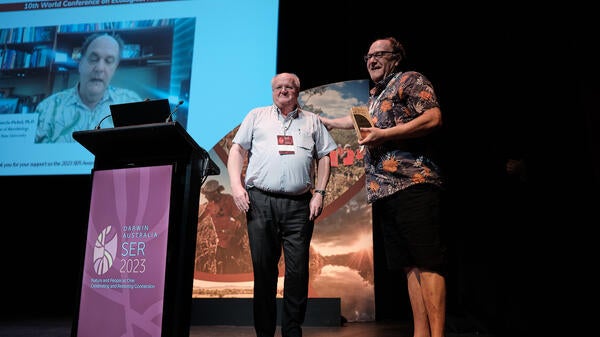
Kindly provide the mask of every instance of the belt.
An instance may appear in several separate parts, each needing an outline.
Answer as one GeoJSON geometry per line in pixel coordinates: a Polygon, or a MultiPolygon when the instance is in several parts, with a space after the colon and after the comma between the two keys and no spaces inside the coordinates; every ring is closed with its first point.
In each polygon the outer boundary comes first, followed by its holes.
{"type": "Polygon", "coordinates": [[[306,199],[310,200],[312,197],[312,195],[310,191],[297,195],[281,193],[279,193],[268,191],[263,190],[256,187],[252,187],[248,189],[250,190],[248,191],[256,191],[267,196],[277,198],[281,198],[295,200],[306,200],[306,199]]]}

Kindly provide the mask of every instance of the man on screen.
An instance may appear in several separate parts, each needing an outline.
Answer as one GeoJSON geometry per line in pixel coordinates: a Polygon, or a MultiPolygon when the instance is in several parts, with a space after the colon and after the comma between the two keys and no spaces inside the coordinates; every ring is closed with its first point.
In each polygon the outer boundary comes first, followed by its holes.
{"type": "Polygon", "coordinates": [[[208,180],[201,189],[201,193],[206,197],[207,202],[201,205],[198,218],[199,232],[203,222],[209,222],[216,238],[215,264],[215,273],[220,274],[245,273],[252,272],[252,266],[247,234],[245,214],[240,211],[236,206],[232,195],[228,193],[223,193],[224,187],[216,180],[208,180]]]}
{"type": "Polygon", "coordinates": [[[106,33],[97,33],[88,37],[82,46],[79,61],[79,81],[75,87],[53,94],[39,103],[35,110],[39,115],[38,124],[35,139],[35,143],[73,142],[72,133],[76,131],[93,129],[99,126],[104,127],[114,127],[111,119],[101,120],[110,114],[109,106],[113,104],[125,103],[142,100],[138,94],[128,89],[111,87],[110,83],[120,62],[124,43],[119,36],[106,33]]]}

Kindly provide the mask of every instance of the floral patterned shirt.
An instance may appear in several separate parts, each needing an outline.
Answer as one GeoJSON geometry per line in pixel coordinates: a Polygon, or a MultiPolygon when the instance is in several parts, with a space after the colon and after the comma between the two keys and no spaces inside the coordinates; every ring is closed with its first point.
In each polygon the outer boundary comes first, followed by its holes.
{"type": "Polygon", "coordinates": [[[142,100],[140,96],[132,90],[110,86],[101,100],[94,109],[91,109],[83,103],[78,93],[78,84],[76,86],[54,94],[48,97],[38,104],[35,111],[39,115],[35,141],[35,143],[52,143],[75,142],[72,136],[72,132],[83,130],[90,130],[101,124],[101,128],[110,128],[114,126],[111,118],[104,120],[102,119],[110,114],[110,105],[114,104],[134,102],[142,100]]]}
{"type": "MultiPolygon", "coordinates": [[[[442,187],[442,178],[440,169],[433,159],[433,155],[435,134],[419,138],[389,141],[376,147],[368,147],[365,156],[365,163],[367,198],[369,203],[388,196],[415,184],[422,183],[429,183],[442,187]]],[[[370,90],[369,111],[376,127],[384,129],[413,120],[427,110],[440,106],[430,81],[424,76],[416,71],[393,73],[370,90]]]]}

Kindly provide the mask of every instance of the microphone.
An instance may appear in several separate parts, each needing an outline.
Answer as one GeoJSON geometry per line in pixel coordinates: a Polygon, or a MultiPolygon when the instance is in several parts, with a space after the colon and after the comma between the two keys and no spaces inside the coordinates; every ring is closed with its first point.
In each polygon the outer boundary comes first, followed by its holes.
{"type": "Polygon", "coordinates": [[[98,123],[94,129],[97,130],[99,130],[101,127],[102,122],[108,118],[111,117],[111,114],[110,114],[106,116],[101,119],[99,123],[98,123]]]}
{"type": "Polygon", "coordinates": [[[179,108],[184,102],[183,100],[180,100],[177,104],[173,110],[166,119],[165,121],[166,123],[171,122],[173,122],[173,116],[175,115],[179,108]]]}

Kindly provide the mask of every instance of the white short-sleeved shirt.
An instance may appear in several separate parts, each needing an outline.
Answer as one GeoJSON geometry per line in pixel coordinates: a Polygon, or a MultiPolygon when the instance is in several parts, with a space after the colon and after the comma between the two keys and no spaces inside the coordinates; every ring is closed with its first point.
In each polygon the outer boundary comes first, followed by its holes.
{"type": "Polygon", "coordinates": [[[307,192],[313,187],[315,160],[329,154],[337,145],[317,115],[309,111],[298,109],[284,117],[275,105],[253,108],[243,120],[235,136],[233,141],[249,152],[248,166],[246,171],[245,184],[247,188],[255,187],[265,191],[284,194],[297,195],[307,192]],[[278,142],[278,136],[291,136],[294,144],[284,149],[294,153],[281,154],[283,147],[278,142]]]}

